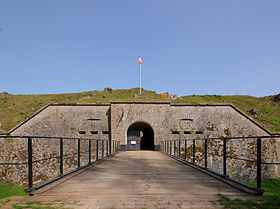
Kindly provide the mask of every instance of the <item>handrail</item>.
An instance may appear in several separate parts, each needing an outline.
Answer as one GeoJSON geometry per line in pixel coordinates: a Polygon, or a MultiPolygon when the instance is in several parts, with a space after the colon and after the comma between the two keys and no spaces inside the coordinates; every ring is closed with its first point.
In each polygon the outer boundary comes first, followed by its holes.
{"type": "MultiPolygon", "coordinates": [[[[222,173],[218,175],[220,175],[229,179],[230,179],[227,174],[227,159],[233,159],[242,160],[250,162],[256,163],[256,175],[257,189],[262,196],[263,190],[261,189],[262,169],[262,165],[280,165],[280,162],[264,162],[262,159],[262,141],[271,138],[279,138],[280,140],[280,135],[273,135],[269,136],[260,136],[238,137],[211,138],[191,139],[186,139],[168,140],[160,142],[160,150],[164,153],[168,154],[170,156],[174,157],[179,158],[185,162],[189,163],[205,169],[216,174],[218,173],[213,170],[209,169],[208,162],[208,155],[212,155],[216,156],[223,157],[222,162],[222,173]],[[241,139],[256,139],[256,150],[255,159],[250,159],[242,158],[238,156],[229,156],[227,149],[227,143],[231,140],[239,140],[241,139]],[[209,153],[208,150],[214,147],[210,147],[209,142],[212,140],[219,140],[223,142],[220,145],[222,149],[222,154],[209,153]],[[201,153],[202,157],[204,154],[204,161],[203,165],[196,163],[196,157],[197,153],[201,153]],[[205,149],[196,149],[196,141],[203,141],[201,147],[205,149]],[[191,145],[187,143],[191,141],[191,145]]],[[[238,182],[243,185],[245,183],[238,182]]],[[[233,180],[237,182],[239,181],[233,180]]]]}
{"type": "Polygon", "coordinates": [[[27,140],[27,161],[23,162],[0,162],[0,166],[3,165],[28,165],[28,189],[24,190],[27,192],[31,192],[63,177],[79,170],[92,164],[114,155],[115,154],[120,151],[120,142],[113,140],[103,140],[97,139],[81,138],[49,136],[18,136],[0,135],[0,139],[18,139],[18,138],[27,140]],[[51,160],[52,159],[59,159],[59,175],[51,179],[36,186],[34,186],[33,181],[34,179],[33,174],[34,174],[33,167],[34,169],[33,163],[37,163],[43,161],[51,160]],[[51,156],[38,159],[33,159],[34,155],[33,151],[33,145],[34,147],[33,140],[35,139],[54,139],[59,140],[59,155],[51,156]],[[66,157],[72,156],[77,154],[77,167],[66,173],[64,172],[63,162],[66,157]],[[64,141],[67,140],[76,141],[77,143],[73,147],[77,151],[70,153],[64,154],[64,141]],[[81,166],[81,154],[86,154],[84,153],[88,153],[88,160],[86,165],[81,166]],[[81,151],[81,141],[88,141],[86,151],[81,151]],[[93,156],[95,156],[95,160],[93,160],[93,156]]]}

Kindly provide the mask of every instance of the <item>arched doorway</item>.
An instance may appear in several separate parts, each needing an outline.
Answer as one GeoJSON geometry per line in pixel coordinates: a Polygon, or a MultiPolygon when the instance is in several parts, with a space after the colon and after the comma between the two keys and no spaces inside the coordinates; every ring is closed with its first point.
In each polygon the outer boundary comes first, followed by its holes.
{"type": "Polygon", "coordinates": [[[134,123],[128,128],[127,133],[127,150],[155,150],[154,141],[154,132],[151,126],[148,124],[144,122],[137,122],[135,123],[134,123]]]}

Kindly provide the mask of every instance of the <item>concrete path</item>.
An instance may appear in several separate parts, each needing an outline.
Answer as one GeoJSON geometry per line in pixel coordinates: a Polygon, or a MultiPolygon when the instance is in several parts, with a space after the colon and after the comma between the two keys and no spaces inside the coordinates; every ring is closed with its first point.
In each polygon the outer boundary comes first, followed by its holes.
{"type": "Polygon", "coordinates": [[[61,200],[68,202],[75,200],[81,202],[73,208],[170,208],[222,208],[221,206],[212,204],[217,198],[216,193],[222,193],[231,197],[244,197],[248,195],[238,190],[184,164],[168,157],[159,152],[147,151],[130,151],[119,153],[115,156],[106,160],[99,164],[90,167],[82,173],[63,179],[55,185],[51,185],[36,192],[35,196],[29,197],[33,200],[61,200]]]}

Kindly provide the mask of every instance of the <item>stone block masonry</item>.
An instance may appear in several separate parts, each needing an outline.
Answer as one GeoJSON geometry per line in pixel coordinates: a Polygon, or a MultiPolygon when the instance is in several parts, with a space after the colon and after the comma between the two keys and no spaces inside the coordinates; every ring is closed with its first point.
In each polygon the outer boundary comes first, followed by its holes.
{"type": "MultiPolygon", "coordinates": [[[[209,137],[225,137],[271,135],[270,133],[249,117],[232,105],[201,105],[173,104],[169,102],[112,102],[109,104],[76,104],[72,105],[56,104],[51,104],[44,108],[33,116],[10,131],[9,134],[15,136],[29,135],[36,136],[47,136],[72,137],[120,141],[125,148],[127,141],[127,133],[130,126],[139,122],[149,125],[152,129],[154,133],[154,144],[156,148],[162,141],[166,140],[185,139],[197,139],[197,149],[203,149],[203,144],[198,140],[209,137]]],[[[0,162],[11,162],[14,155],[26,158],[26,145],[18,139],[11,142],[10,146],[7,146],[7,142],[1,142],[1,151],[0,162]]],[[[255,147],[255,141],[230,142],[228,146],[228,151],[231,155],[254,156],[253,151],[255,147]]],[[[6,169],[2,166],[0,171],[1,177],[7,181],[27,183],[22,178],[26,179],[26,175],[18,173],[24,173],[24,166],[20,166],[6,169]]],[[[238,176],[249,180],[253,178],[250,173],[250,169],[245,168],[244,163],[229,161],[229,174],[233,176],[238,176]]],[[[36,149],[36,155],[51,156],[57,154],[57,144],[46,140],[46,143],[40,142],[36,149]]],[[[264,157],[272,162],[280,161],[277,150],[279,150],[279,143],[275,142],[265,143],[264,157]]],[[[215,170],[220,172],[221,166],[221,157],[212,155],[214,156],[209,156],[209,166],[215,170]]],[[[54,175],[52,169],[43,167],[48,165],[43,165],[38,171],[41,179],[47,179],[54,175]]],[[[217,141],[209,145],[209,153],[219,154],[222,149],[222,144],[217,141]]],[[[280,171],[274,168],[268,168],[264,176],[271,177],[279,175],[280,171]]],[[[67,160],[67,166],[71,167],[75,166],[75,158],[67,160]]],[[[65,151],[75,150],[75,144],[68,143],[65,151]]],[[[53,167],[57,166],[57,162],[52,162],[53,167]]],[[[204,156],[197,156],[199,161],[204,156]]],[[[256,169],[252,165],[251,169],[256,169]]]]}
{"type": "Polygon", "coordinates": [[[78,105],[49,105],[29,119],[10,131],[9,134],[14,135],[54,136],[73,137],[83,137],[108,140],[111,139],[121,141],[122,144],[126,144],[126,133],[129,126],[138,121],[144,122],[150,125],[153,129],[155,133],[155,144],[158,145],[161,140],[190,138],[213,137],[248,136],[269,135],[269,132],[263,128],[250,118],[232,105],[191,105],[181,104],[177,105],[166,102],[157,102],[151,103],[145,102],[112,102],[111,104],[99,105],[78,105]]]}
{"type": "Polygon", "coordinates": [[[49,105],[37,114],[36,114],[28,120],[14,129],[9,133],[12,135],[16,135],[47,136],[70,137],[101,139],[105,140],[109,140],[109,125],[110,105],[49,105]]]}

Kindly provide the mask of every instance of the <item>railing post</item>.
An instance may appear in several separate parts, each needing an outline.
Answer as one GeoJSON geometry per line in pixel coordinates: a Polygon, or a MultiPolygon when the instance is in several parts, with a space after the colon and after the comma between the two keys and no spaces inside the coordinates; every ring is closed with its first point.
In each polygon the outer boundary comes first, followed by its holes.
{"type": "Polygon", "coordinates": [[[110,141],[108,139],[108,156],[112,155],[110,153],[110,141]]]}
{"type": "Polygon", "coordinates": [[[195,163],[195,140],[193,140],[193,163],[195,163]]]}
{"type": "Polygon", "coordinates": [[[261,137],[257,138],[257,188],[261,188],[261,147],[262,143],[261,142],[261,138],[259,138],[261,137]]]}
{"type": "Polygon", "coordinates": [[[114,155],[114,141],[110,141],[112,142],[112,153],[110,154],[114,155]]]}
{"type": "Polygon", "coordinates": [[[91,161],[91,140],[89,138],[89,162],[88,162],[90,165],[91,161]]]}
{"type": "Polygon", "coordinates": [[[118,141],[118,153],[120,150],[120,141],[118,141]]]}
{"type": "Polygon", "coordinates": [[[102,141],[102,160],[104,157],[104,141],[102,139],[101,143],[102,141]]]}
{"type": "Polygon", "coordinates": [[[112,144],[110,139],[109,142],[109,155],[112,155],[112,144]]]}
{"type": "Polygon", "coordinates": [[[106,157],[110,156],[109,155],[109,141],[107,139],[106,144],[106,157]]]}
{"type": "Polygon", "coordinates": [[[174,140],[174,151],[173,155],[176,156],[176,140],[174,140]]]}
{"type": "Polygon", "coordinates": [[[108,151],[110,157],[111,154],[111,144],[109,139],[108,141],[108,146],[109,150],[108,151]]]}
{"type": "Polygon", "coordinates": [[[63,138],[60,138],[60,175],[63,175],[63,138]]]}
{"type": "Polygon", "coordinates": [[[98,159],[99,157],[99,142],[100,141],[96,140],[96,161],[100,160],[98,159]]]}
{"type": "Polygon", "coordinates": [[[226,176],[227,174],[226,159],[227,158],[226,151],[226,146],[227,140],[225,137],[223,140],[223,175],[226,176]]]}
{"type": "Polygon", "coordinates": [[[28,139],[28,176],[29,188],[32,188],[33,186],[33,167],[32,163],[33,165],[32,158],[32,139],[30,136],[28,139]]]}
{"type": "Polygon", "coordinates": [[[187,140],[185,140],[185,161],[187,158],[187,140]]]}
{"type": "Polygon", "coordinates": [[[179,150],[178,155],[180,158],[181,152],[181,140],[179,140],[179,150]]]}
{"type": "Polygon", "coordinates": [[[173,141],[169,140],[169,153],[171,156],[172,152],[172,142],[173,141]]]}
{"type": "Polygon", "coordinates": [[[205,142],[204,146],[205,145],[204,149],[205,147],[204,152],[204,163],[205,161],[204,165],[206,169],[207,167],[207,139],[204,140],[205,142]]]}
{"type": "Polygon", "coordinates": [[[80,139],[78,139],[78,169],[80,166],[80,139]]]}

